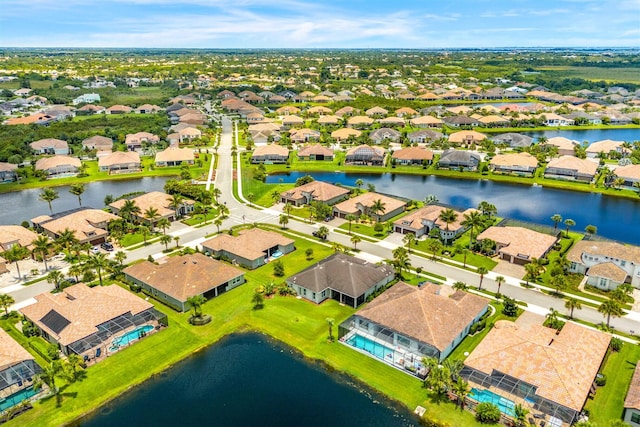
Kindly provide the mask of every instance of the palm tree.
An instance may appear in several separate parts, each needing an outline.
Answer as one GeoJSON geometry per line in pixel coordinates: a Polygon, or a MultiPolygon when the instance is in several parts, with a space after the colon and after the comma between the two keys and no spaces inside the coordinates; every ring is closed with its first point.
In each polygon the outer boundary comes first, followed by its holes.
{"type": "Polygon", "coordinates": [[[569,230],[571,226],[572,227],[576,225],[575,221],[569,218],[564,220],[564,224],[566,227],[566,235],[568,238],[569,234],[569,230]]]}
{"type": "Polygon", "coordinates": [[[377,222],[381,221],[380,220],[380,214],[385,212],[385,208],[386,204],[380,199],[376,199],[369,208],[369,211],[377,217],[377,222]]]}
{"type": "Polygon", "coordinates": [[[557,231],[558,224],[564,220],[560,214],[555,214],[550,218],[554,225],[554,232],[557,231]]]}
{"type": "Polygon", "coordinates": [[[514,418],[518,427],[522,427],[525,426],[527,415],[529,414],[529,410],[522,405],[517,403],[514,407],[514,418]]]}
{"type": "Polygon", "coordinates": [[[357,179],[355,182],[355,184],[358,189],[362,187],[364,185],[364,181],[361,179],[357,179]]]}
{"type": "Polygon", "coordinates": [[[355,235],[354,234],[351,238],[351,242],[353,245],[354,250],[356,250],[356,248],[357,244],[361,242],[361,238],[359,236],[355,235]]]}
{"type": "Polygon", "coordinates": [[[619,302],[614,300],[607,300],[601,304],[598,308],[599,312],[606,316],[607,321],[606,323],[607,327],[610,327],[610,317],[620,317],[625,314],[619,302]]]}
{"type": "Polygon", "coordinates": [[[48,269],[47,260],[47,256],[52,245],[52,241],[48,237],[40,235],[31,243],[34,247],[34,252],[38,252],[42,257],[44,263],[45,269],[45,273],[48,269]]]}
{"type": "Polygon", "coordinates": [[[441,251],[443,247],[442,243],[439,239],[431,238],[427,240],[427,245],[428,249],[432,252],[434,261],[437,257],[437,253],[441,251]]]}
{"type": "Polygon", "coordinates": [[[61,290],[61,285],[64,280],[64,276],[63,275],[60,271],[56,270],[53,270],[55,271],[51,271],[47,276],[46,279],[48,283],[53,285],[55,290],[57,291],[61,290]]]}
{"type": "Polygon", "coordinates": [[[452,209],[448,208],[440,212],[439,219],[446,224],[445,228],[448,232],[449,228],[449,224],[453,223],[457,220],[458,216],[456,212],[452,209]]]}
{"type": "Polygon", "coordinates": [[[505,277],[500,275],[498,276],[496,276],[495,280],[497,283],[497,294],[500,294],[500,291],[502,283],[505,281],[505,277]]]}
{"type": "Polygon", "coordinates": [[[150,224],[151,228],[151,232],[153,232],[155,227],[155,221],[159,216],[158,208],[150,207],[144,211],[144,218],[148,220],[150,224]]]}
{"type": "Polygon", "coordinates": [[[171,222],[166,217],[162,217],[164,218],[161,218],[157,221],[156,226],[162,229],[164,234],[166,235],[166,229],[170,227],[171,226],[171,222]]]}
{"type": "Polygon", "coordinates": [[[141,214],[141,209],[136,204],[134,200],[127,199],[129,200],[125,200],[118,214],[127,221],[132,222],[134,216],[141,214]]]}
{"type": "Polygon", "coordinates": [[[109,261],[103,253],[100,253],[93,255],[87,260],[86,265],[89,269],[95,270],[98,275],[100,286],[104,285],[103,284],[102,274],[109,266],[109,261]]]}
{"type": "Polygon", "coordinates": [[[468,288],[467,284],[461,281],[457,281],[451,286],[456,290],[460,290],[464,291],[468,288]]]}
{"type": "Polygon", "coordinates": [[[213,196],[216,203],[218,203],[218,199],[221,195],[222,193],[220,189],[218,188],[213,188],[211,191],[213,196]]]}
{"type": "Polygon", "coordinates": [[[424,202],[425,205],[427,205],[438,202],[438,200],[437,196],[431,194],[427,196],[426,195],[424,202]]]}
{"type": "Polygon", "coordinates": [[[351,230],[352,222],[356,220],[357,218],[355,215],[351,214],[347,214],[344,219],[348,221],[348,228],[349,234],[351,234],[351,230]]]}
{"type": "Polygon", "coordinates": [[[567,258],[565,253],[553,259],[552,264],[553,266],[558,268],[564,272],[571,264],[571,263],[567,258]]]}
{"type": "Polygon", "coordinates": [[[590,236],[592,236],[596,234],[597,232],[597,226],[593,225],[590,224],[585,227],[585,233],[590,236]]]}
{"type": "Polygon", "coordinates": [[[143,225],[139,225],[141,226],[138,226],[138,232],[142,234],[145,247],[147,244],[147,237],[150,231],[150,230],[147,226],[143,225]]]}
{"type": "Polygon", "coordinates": [[[179,246],[179,244],[180,236],[174,236],[173,239],[174,240],[176,244],[176,248],[180,247],[179,246]]]}
{"type": "Polygon", "coordinates": [[[217,228],[217,232],[220,233],[220,226],[221,226],[223,222],[222,218],[219,217],[214,220],[214,226],[215,224],[217,228]]]}
{"type": "Polygon", "coordinates": [[[169,202],[169,207],[173,208],[175,212],[176,219],[180,216],[179,213],[180,209],[182,206],[184,202],[184,197],[177,193],[173,193],[168,200],[169,202]]]}
{"type": "Polygon", "coordinates": [[[17,270],[18,276],[18,280],[22,280],[22,279],[19,267],[19,261],[25,259],[29,254],[29,250],[25,247],[21,246],[18,244],[14,244],[11,248],[3,253],[3,257],[10,262],[15,262],[17,270]]]}
{"type": "Polygon", "coordinates": [[[453,384],[453,391],[457,398],[458,404],[462,410],[464,406],[465,399],[470,392],[471,391],[468,382],[463,379],[462,377],[458,377],[457,382],[453,384]]]}
{"type": "Polygon", "coordinates": [[[407,270],[411,267],[411,263],[406,249],[401,246],[393,250],[392,254],[394,258],[393,262],[393,266],[394,266],[396,270],[396,274],[398,278],[402,279],[402,274],[403,270],[407,270]]]}
{"type": "Polygon", "coordinates": [[[289,218],[290,216],[290,214],[293,207],[291,204],[292,203],[287,202],[283,207],[283,212],[285,212],[286,213],[289,218]]]}
{"type": "Polygon", "coordinates": [[[120,267],[122,267],[127,257],[126,253],[123,251],[117,251],[114,256],[115,260],[119,263],[120,267]]]}
{"type": "Polygon", "coordinates": [[[556,291],[556,295],[561,296],[560,291],[566,288],[567,284],[567,277],[562,274],[558,274],[554,276],[553,276],[550,281],[550,285],[554,287],[556,291]]]}
{"type": "Polygon", "coordinates": [[[68,274],[69,274],[75,278],[76,282],[79,280],[79,276],[83,274],[84,266],[80,264],[74,264],[69,267],[68,274]]]}
{"type": "Polygon", "coordinates": [[[165,245],[165,250],[168,251],[168,244],[172,241],[172,237],[170,235],[166,235],[161,236],[160,239],[159,239],[161,243],[165,245]]]}
{"type": "Polygon", "coordinates": [[[82,206],[82,203],[81,196],[85,191],[85,184],[81,183],[77,183],[70,186],[69,193],[70,193],[77,196],[78,197],[79,205],[82,206]]]}
{"type": "Polygon", "coordinates": [[[327,326],[328,324],[329,336],[329,341],[332,342],[334,341],[334,338],[332,333],[335,322],[335,319],[333,318],[326,318],[327,326]]]}
{"type": "Polygon", "coordinates": [[[271,197],[274,203],[278,203],[278,200],[279,202],[281,196],[279,191],[277,190],[273,190],[271,194],[271,197]]]}
{"type": "Polygon", "coordinates": [[[525,277],[527,285],[529,284],[529,281],[536,281],[540,274],[543,268],[539,261],[534,257],[530,263],[525,264],[524,268],[526,273],[525,277]]]}
{"type": "Polygon", "coordinates": [[[478,290],[482,290],[482,286],[484,275],[488,273],[488,270],[484,267],[479,267],[477,270],[477,272],[480,276],[480,280],[478,290]]]}
{"type": "Polygon", "coordinates": [[[34,389],[38,389],[40,387],[40,383],[46,384],[55,396],[58,396],[59,390],[57,386],[55,381],[56,377],[60,374],[62,367],[59,360],[53,360],[50,365],[43,367],[42,371],[39,376],[39,379],[34,386],[34,389]]]}
{"type": "Polygon", "coordinates": [[[571,311],[569,315],[570,319],[573,319],[574,310],[577,309],[579,310],[583,308],[582,307],[580,300],[576,299],[577,298],[569,297],[565,302],[564,307],[571,311]]]}
{"type": "Polygon", "coordinates": [[[57,191],[51,188],[46,188],[39,194],[39,199],[48,203],[50,210],[50,211],[53,215],[52,205],[52,201],[59,198],[59,195],[57,191]]]}
{"type": "Polygon", "coordinates": [[[279,218],[279,224],[283,227],[281,228],[286,229],[287,223],[288,225],[289,220],[288,216],[284,214],[281,214],[279,218]]]}
{"type": "Polygon", "coordinates": [[[67,357],[66,363],[64,367],[67,372],[67,378],[71,383],[77,381],[78,377],[79,369],[82,365],[82,359],[78,355],[74,353],[70,353],[67,357]]]}
{"type": "Polygon", "coordinates": [[[492,214],[497,214],[497,209],[495,205],[490,203],[486,201],[481,201],[478,207],[478,210],[482,211],[482,214],[487,216],[490,220],[492,214]]]}
{"type": "Polygon", "coordinates": [[[15,303],[14,299],[11,295],[7,294],[0,294],[0,308],[1,306],[4,310],[7,317],[9,313],[8,308],[15,303]]]}
{"type": "Polygon", "coordinates": [[[207,300],[203,295],[199,294],[188,298],[186,301],[189,306],[193,309],[193,317],[194,317],[198,318],[202,316],[201,308],[202,306],[207,300]]]}
{"type": "Polygon", "coordinates": [[[470,237],[469,248],[474,240],[474,233],[484,224],[484,220],[480,212],[474,210],[467,214],[463,214],[464,220],[460,224],[464,227],[470,229],[470,237]]]}
{"type": "Polygon", "coordinates": [[[466,264],[467,258],[470,253],[470,250],[467,248],[465,247],[461,249],[460,252],[463,257],[463,267],[466,268],[466,264]]]}

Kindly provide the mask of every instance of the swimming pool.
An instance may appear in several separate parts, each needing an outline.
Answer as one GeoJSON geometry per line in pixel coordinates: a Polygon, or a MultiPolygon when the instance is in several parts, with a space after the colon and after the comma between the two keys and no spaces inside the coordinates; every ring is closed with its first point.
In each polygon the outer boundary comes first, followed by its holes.
{"type": "Polygon", "coordinates": [[[479,402],[488,402],[498,406],[501,412],[505,414],[513,417],[515,414],[514,409],[515,405],[513,401],[510,400],[496,394],[488,390],[480,390],[476,388],[472,388],[469,397],[479,402]]]}
{"type": "Polygon", "coordinates": [[[346,343],[354,347],[365,351],[371,354],[380,359],[388,361],[393,361],[393,356],[394,350],[372,340],[366,337],[356,334],[355,334],[346,341],[346,343]]]}
{"type": "Polygon", "coordinates": [[[37,394],[34,390],[32,386],[22,389],[0,401],[0,413],[10,408],[19,404],[23,401],[28,399],[37,394]]]}
{"type": "Polygon", "coordinates": [[[273,258],[276,259],[284,255],[281,251],[276,251],[271,254],[272,259],[273,258]]]}
{"type": "Polygon", "coordinates": [[[114,339],[112,343],[112,349],[114,346],[116,350],[118,347],[124,346],[132,342],[141,338],[149,332],[155,328],[151,325],[145,325],[140,327],[121,336],[114,339]]]}

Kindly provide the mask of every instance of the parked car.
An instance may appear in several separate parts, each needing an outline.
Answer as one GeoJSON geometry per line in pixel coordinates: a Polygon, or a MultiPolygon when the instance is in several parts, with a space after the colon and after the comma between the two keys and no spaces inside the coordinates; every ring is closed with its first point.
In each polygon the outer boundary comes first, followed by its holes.
{"type": "Polygon", "coordinates": [[[319,238],[323,240],[326,240],[327,236],[325,235],[323,235],[316,230],[317,231],[313,231],[312,234],[313,236],[319,238]]]}
{"type": "Polygon", "coordinates": [[[105,242],[100,245],[100,247],[103,249],[110,252],[114,250],[114,246],[110,243],[109,242],[105,242]]]}
{"type": "Polygon", "coordinates": [[[91,248],[91,252],[94,254],[96,254],[100,253],[100,248],[97,246],[95,246],[91,248]]]}

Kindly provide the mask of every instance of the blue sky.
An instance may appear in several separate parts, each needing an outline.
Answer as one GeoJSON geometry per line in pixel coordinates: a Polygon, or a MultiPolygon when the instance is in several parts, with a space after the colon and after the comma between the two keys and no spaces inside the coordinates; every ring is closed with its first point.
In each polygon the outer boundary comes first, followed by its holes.
{"type": "Polygon", "coordinates": [[[0,0],[0,46],[36,47],[161,47],[232,48],[433,48],[522,46],[526,47],[549,46],[588,47],[599,46],[640,46],[640,0],[410,0],[404,1],[354,0],[100,0],[0,0]]]}

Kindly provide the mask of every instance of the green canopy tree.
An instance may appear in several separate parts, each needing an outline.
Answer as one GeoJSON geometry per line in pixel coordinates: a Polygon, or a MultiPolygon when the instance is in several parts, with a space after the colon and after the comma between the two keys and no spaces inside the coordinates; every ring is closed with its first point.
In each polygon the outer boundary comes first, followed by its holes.
{"type": "Polygon", "coordinates": [[[11,295],[7,294],[0,294],[0,307],[5,311],[5,315],[8,316],[9,312],[8,313],[8,308],[14,304],[15,300],[11,295]]]}
{"type": "Polygon", "coordinates": [[[607,300],[598,307],[598,311],[606,317],[606,324],[609,329],[610,325],[610,321],[611,317],[620,317],[624,315],[624,312],[619,302],[614,300],[607,300]]]}

